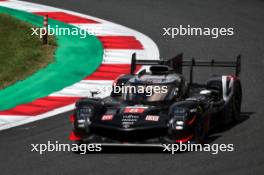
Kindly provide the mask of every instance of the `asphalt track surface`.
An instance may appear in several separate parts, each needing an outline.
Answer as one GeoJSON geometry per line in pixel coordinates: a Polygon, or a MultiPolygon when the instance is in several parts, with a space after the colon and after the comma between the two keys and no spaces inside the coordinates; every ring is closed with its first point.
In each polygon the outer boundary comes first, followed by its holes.
{"type": "MultiPolygon", "coordinates": [[[[0,174],[65,174],[141,174],[211,174],[241,174],[263,174],[264,164],[263,144],[264,126],[263,90],[264,86],[263,78],[264,62],[264,22],[264,0],[227,0],[223,2],[215,0],[206,0],[202,1],[192,0],[179,1],[173,0],[156,1],[152,0],[137,0],[131,1],[119,0],[78,0],[48,0],[44,1],[34,0],[36,2],[80,12],[122,24],[139,31],[151,37],[158,44],[162,58],[169,58],[180,52],[184,52],[185,58],[195,57],[206,58],[233,58],[240,52],[243,57],[241,80],[243,84],[243,122],[214,134],[213,143],[234,143],[235,152],[226,152],[215,155],[205,152],[195,152],[171,155],[160,153],[107,153],[79,155],[68,152],[50,152],[43,155],[31,151],[30,143],[45,143],[49,140],[57,140],[61,143],[69,143],[67,138],[71,127],[68,121],[69,113],[52,117],[44,120],[0,132],[0,174]],[[217,39],[211,39],[207,37],[177,37],[173,39],[162,36],[164,27],[172,27],[181,24],[188,24],[201,27],[235,27],[235,35],[231,37],[224,37],[217,39]]],[[[208,71],[196,71],[195,78],[200,79],[208,76],[208,71]]]]}

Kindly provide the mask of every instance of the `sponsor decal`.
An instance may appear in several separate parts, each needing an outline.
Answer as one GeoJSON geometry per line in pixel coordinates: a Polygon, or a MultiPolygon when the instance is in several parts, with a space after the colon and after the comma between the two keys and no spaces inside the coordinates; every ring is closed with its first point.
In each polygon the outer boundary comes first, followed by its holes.
{"type": "Polygon", "coordinates": [[[136,121],[137,123],[139,116],[135,115],[124,115],[121,121],[124,128],[127,128],[131,126],[129,125],[133,125],[136,121]]]}
{"type": "Polygon", "coordinates": [[[155,115],[147,115],[145,119],[147,121],[158,121],[159,120],[159,116],[155,115]]]}
{"type": "Polygon", "coordinates": [[[103,121],[108,121],[113,119],[113,115],[109,114],[105,115],[103,115],[101,119],[103,121]]]}
{"type": "Polygon", "coordinates": [[[126,107],[124,111],[124,113],[143,113],[145,109],[146,108],[140,107],[126,107]]]}

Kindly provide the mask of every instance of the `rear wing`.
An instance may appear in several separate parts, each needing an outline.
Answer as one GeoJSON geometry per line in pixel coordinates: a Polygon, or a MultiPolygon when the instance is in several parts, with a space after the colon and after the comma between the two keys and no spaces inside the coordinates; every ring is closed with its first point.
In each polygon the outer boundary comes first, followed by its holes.
{"type": "Polygon", "coordinates": [[[132,53],[131,66],[131,74],[134,74],[136,67],[136,65],[166,65],[171,67],[177,73],[182,74],[183,67],[190,67],[190,84],[192,84],[193,80],[193,68],[196,67],[226,67],[235,68],[235,75],[238,77],[241,71],[241,55],[237,56],[235,61],[217,61],[213,59],[209,61],[197,60],[193,58],[190,60],[183,60],[183,55],[182,53],[168,60],[137,60],[136,57],[136,53],[132,53]]]}

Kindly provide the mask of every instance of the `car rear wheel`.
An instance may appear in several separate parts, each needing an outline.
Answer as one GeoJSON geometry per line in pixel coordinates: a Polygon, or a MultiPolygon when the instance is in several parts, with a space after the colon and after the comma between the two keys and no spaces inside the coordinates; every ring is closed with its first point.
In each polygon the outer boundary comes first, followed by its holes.
{"type": "Polygon", "coordinates": [[[242,92],[240,82],[236,81],[234,84],[234,92],[232,97],[229,102],[225,107],[223,110],[222,115],[223,118],[222,123],[223,125],[227,125],[233,122],[239,122],[241,119],[240,114],[241,108],[242,96],[242,92]]]}
{"type": "Polygon", "coordinates": [[[241,111],[242,96],[242,92],[240,83],[238,82],[236,83],[235,83],[234,87],[233,102],[233,121],[235,122],[239,122],[241,119],[240,115],[241,111]]]}

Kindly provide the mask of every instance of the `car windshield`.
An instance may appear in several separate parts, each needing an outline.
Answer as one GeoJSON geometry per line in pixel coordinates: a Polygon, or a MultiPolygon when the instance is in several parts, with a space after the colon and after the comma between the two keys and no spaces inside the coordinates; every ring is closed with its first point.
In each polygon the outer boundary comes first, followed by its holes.
{"type": "Polygon", "coordinates": [[[144,85],[136,84],[138,85],[128,84],[123,87],[124,88],[124,92],[122,93],[122,97],[124,101],[136,103],[153,102],[158,102],[170,100],[176,95],[177,95],[177,88],[176,88],[172,85],[166,84],[144,85]]]}

